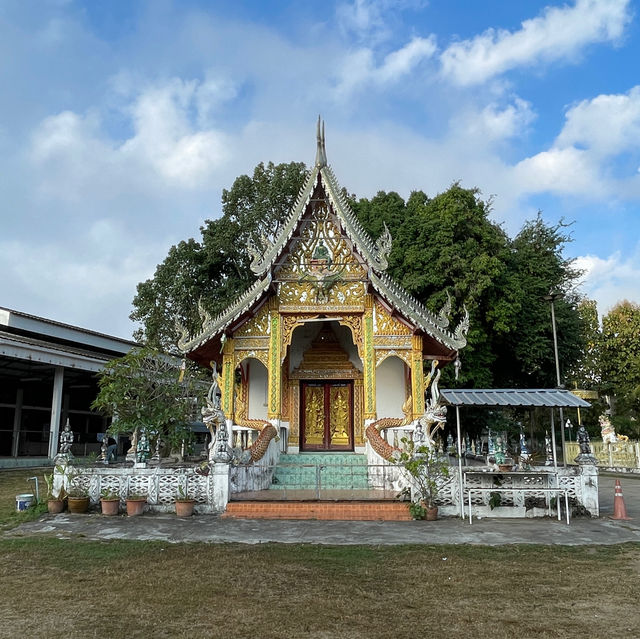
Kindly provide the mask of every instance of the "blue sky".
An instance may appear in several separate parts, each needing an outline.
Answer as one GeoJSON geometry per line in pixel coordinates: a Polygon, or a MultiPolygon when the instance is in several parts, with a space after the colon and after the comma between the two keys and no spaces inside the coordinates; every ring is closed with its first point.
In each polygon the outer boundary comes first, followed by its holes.
{"type": "Polygon", "coordinates": [[[220,215],[220,191],[261,161],[314,161],[316,115],[326,120],[327,154],[341,183],[353,194],[370,197],[380,190],[395,190],[405,197],[416,188],[434,195],[456,181],[495,197],[493,216],[513,236],[540,209],[548,222],[570,221],[573,240],[567,252],[585,272],[582,292],[597,300],[602,313],[623,297],[639,302],[640,260],[640,19],[637,2],[629,0],[578,0],[566,2],[371,0],[324,2],[213,2],[180,0],[88,2],[0,0],[0,218],[0,305],[125,337],[134,329],[128,318],[137,282],[150,277],[173,243],[198,235],[203,220],[220,215]]]}

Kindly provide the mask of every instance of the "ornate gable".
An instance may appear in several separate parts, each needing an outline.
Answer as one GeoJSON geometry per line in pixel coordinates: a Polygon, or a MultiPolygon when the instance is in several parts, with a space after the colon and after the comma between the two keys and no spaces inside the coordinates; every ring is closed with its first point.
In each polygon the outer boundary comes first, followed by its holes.
{"type": "Polygon", "coordinates": [[[214,318],[204,314],[202,329],[198,335],[188,336],[184,333],[178,344],[181,351],[203,361],[213,353],[220,353],[219,346],[226,336],[247,340],[259,336],[247,333],[264,330],[262,336],[267,339],[270,324],[267,298],[273,297],[278,314],[285,320],[287,314],[344,314],[365,313],[368,295],[372,292],[385,303],[375,305],[382,333],[372,329],[372,334],[383,335],[389,346],[406,342],[412,334],[425,334],[437,343],[436,352],[452,354],[467,344],[468,314],[454,332],[448,330],[450,304],[436,317],[385,273],[387,258],[391,248],[391,238],[387,227],[382,235],[374,244],[362,227],[345,198],[332,171],[326,162],[324,128],[319,119],[316,160],[288,218],[274,242],[265,244],[259,251],[255,246],[248,247],[252,258],[251,269],[260,278],[237,302],[214,318]]]}

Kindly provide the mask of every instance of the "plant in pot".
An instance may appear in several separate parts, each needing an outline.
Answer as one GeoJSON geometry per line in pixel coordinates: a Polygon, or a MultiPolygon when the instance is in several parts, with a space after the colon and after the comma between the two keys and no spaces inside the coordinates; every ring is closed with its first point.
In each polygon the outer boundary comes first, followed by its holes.
{"type": "Polygon", "coordinates": [[[72,480],[67,491],[68,512],[77,514],[81,513],[85,513],[88,511],[90,499],[88,489],[83,486],[76,481],[72,480]]]}
{"type": "Polygon", "coordinates": [[[176,516],[181,517],[189,517],[193,515],[194,510],[195,500],[188,497],[183,487],[179,485],[178,490],[178,496],[175,501],[176,516]]]}
{"type": "Polygon", "coordinates": [[[44,474],[44,477],[48,491],[48,512],[51,514],[58,514],[64,511],[64,502],[66,495],[65,490],[61,487],[57,492],[54,488],[54,473],[44,474]]]}
{"type": "Polygon", "coordinates": [[[406,438],[401,438],[405,448],[399,455],[398,462],[406,471],[410,477],[411,483],[411,495],[412,499],[408,509],[413,519],[437,520],[438,508],[436,502],[439,490],[439,482],[449,477],[450,473],[450,468],[448,459],[439,455],[436,449],[423,445],[416,446],[414,442],[406,438]]]}
{"type": "Polygon", "coordinates": [[[113,516],[118,515],[119,512],[120,498],[116,491],[110,490],[102,490],[100,499],[102,515],[113,516]]]}
{"type": "Polygon", "coordinates": [[[128,516],[137,516],[142,515],[147,498],[146,495],[141,494],[132,492],[128,494],[125,501],[126,503],[126,510],[128,516]]]}

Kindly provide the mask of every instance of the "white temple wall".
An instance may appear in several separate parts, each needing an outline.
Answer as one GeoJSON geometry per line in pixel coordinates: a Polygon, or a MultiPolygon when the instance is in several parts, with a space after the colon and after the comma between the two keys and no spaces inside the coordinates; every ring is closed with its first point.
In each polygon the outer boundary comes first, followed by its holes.
{"type": "Polygon", "coordinates": [[[268,388],[268,372],[265,366],[259,360],[253,359],[247,360],[249,390],[248,395],[248,419],[260,419],[267,420],[268,412],[267,400],[268,388]]]}
{"type": "Polygon", "coordinates": [[[393,356],[389,356],[376,368],[376,412],[378,420],[385,417],[400,418],[404,417],[402,407],[406,399],[405,386],[405,364],[400,358],[393,356]]]}

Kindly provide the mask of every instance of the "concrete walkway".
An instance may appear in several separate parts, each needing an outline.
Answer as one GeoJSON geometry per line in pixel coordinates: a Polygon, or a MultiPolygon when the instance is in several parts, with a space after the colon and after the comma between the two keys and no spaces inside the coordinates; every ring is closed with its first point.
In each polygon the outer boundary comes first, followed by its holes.
{"type": "Polygon", "coordinates": [[[613,512],[613,477],[600,477],[602,518],[596,519],[573,519],[570,526],[553,519],[475,519],[473,524],[453,518],[429,522],[372,522],[249,520],[224,519],[216,516],[196,516],[185,521],[168,514],[146,514],[140,517],[104,517],[100,514],[43,516],[40,520],[27,523],[5,533],[4,538],[47,535],[72,539],[78,537],[94,540],[110,540],[117,539],[162,541],[171,543],[190,542],[224,543],[231,542],[254,544],[272,542],[340,545],[469,544],[494,546],[512,544],[577,545],[615,544],[640,541],[640,478],[621,478],[627,510],[634,519],[630,521],[611,521],[607,515],[613,512]]]}

